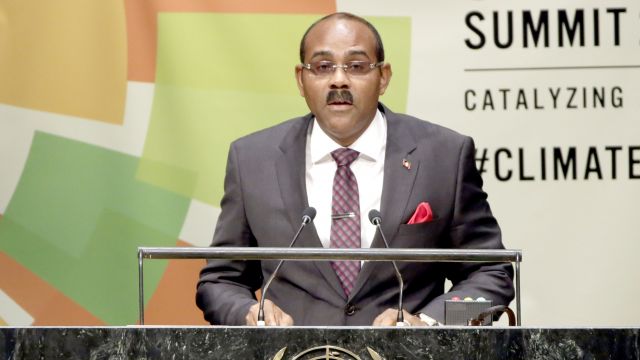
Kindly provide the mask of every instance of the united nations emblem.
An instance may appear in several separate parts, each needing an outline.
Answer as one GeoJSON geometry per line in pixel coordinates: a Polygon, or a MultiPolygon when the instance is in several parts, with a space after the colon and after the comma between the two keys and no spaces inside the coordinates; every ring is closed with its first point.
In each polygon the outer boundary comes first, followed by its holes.
{"type": "MultiPolygon", "coordinates": [[[[335,346],[325,345],[306,349],[290,358],[290,360],[321,360],[325,359],[330,360],[366,360],[349,350],[335,346]]],[[[383,360],[385,359],[369,347],[366,348],[372,360],[383,360]]],[[[286,351],[286,347],[278,351],[272,360],[283,360],[286,351]]]]}

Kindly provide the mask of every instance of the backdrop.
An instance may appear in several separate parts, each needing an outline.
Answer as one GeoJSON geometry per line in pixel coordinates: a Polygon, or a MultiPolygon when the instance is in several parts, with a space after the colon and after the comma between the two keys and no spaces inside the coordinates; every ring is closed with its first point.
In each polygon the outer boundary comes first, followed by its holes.
{"type": "MultiPolygon", "coordinates": [[[[507,0],[410,1],[184,0],[65,1],[0,0],[0,325],[121,325],[137,323],[136,246],[208,246],[218,214],[228,145],[234,138],[308,112],[294,82],[299,40],[310,23],[324,14],[342,10],[365,16],[380,29],[394,73],[389,90],[381,100],[395,111],[409,113],[473,136],[477,143],[476,160],[507,247],[525,251],[522,267],[523,324],[530,326],[638,325],[640,309],[635,303],[640,294],[638,214],[634,207],[640,198],[640,4],[636,1],[507,0]]],[[[194,304],[195,283],[203,261],[146,261],[146,322],[158,324],[204,324],[194,304]]]]}

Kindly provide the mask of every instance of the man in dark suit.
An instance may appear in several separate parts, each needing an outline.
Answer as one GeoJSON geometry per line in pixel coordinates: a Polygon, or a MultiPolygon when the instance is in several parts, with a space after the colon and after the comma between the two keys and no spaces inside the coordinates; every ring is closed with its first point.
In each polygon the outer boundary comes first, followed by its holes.
{"type": "MultiPolygon", "coordinates": [[[[391,66],[384,62],[384,48],[376,29],[365,20],[351,14],[337,13],[319,20],[308,29],[301,42],[301,64],[296,67],[297,84],[312,113],[237,140],[231,146],[228,159],[224,195],[212,246],[246,246],[285,247],[299,226],[303,210],[310,205],[319,211],[314,224],[305,228],[297,242],[297,247],[384,247],[382,240],[366,217],[371,208],[381,209],[383,228],[392,248],[446,248],[503,249],[499,227],[490,210],[474,160],[474,145],[472,139],[440,126],[405,115],[394,113],[377,101],[391,79],[391,66]],[[416,223],[416,208],[429,215],[416,223]]],[[[391,264],[383,262],[296,262],[286,262],[267,295],[265,318],[267,325],[395,325],[398,286],[391,264]]],[[[405,320],[414,326],[444,321],[444,299],[454,296],[491,299],[494,304],[508,304],[513,297],[512,268],[510,264],[442,263],[398,263],[405,282],[405,320]],[[444,295],[444,279],[450,279],[454,287],[444,295]]],[[[209,261],[202,271],[197,291],[197,303],[210,323],[234,325],[256,324],[258,308],[254,293],[273,272],[277,261],[209,261]]]]}

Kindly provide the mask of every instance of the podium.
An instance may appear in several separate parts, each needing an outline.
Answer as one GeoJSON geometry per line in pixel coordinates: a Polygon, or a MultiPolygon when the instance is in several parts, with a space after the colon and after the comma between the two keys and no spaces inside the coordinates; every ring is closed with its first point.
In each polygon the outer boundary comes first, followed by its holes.
{"type": "Polygon", "coordinates": [[[166,247],[160,248],[138,247],[139,304],[139,323],[144,326],[144,259],[213,259],[246,260],[329,261],[336,260],[397,261],[420,262],[510,262],[515,263],[515,296],[517,313],[516,318],[517,325],[521,325],[520,282],[520,264],[522,260],[522,250],[488,249],[456,249],[380,248],[354,249],[332,248],[278,248],[256,247],[166,247]]]}
{"type": "Polygon", "coordinates": [[[367,360],[388,359],[636,359],[640,353],[640,328],[570,328],[474,327],[397,328],[345,327],[285,327],[281,328],[231,327],[137,327],[74,327],[70,328],[32,327],[18,328],[0,327],[0,359],[197,359],[238,360],[242,359],[278,360],[303,359],[356,359],[367,360]]]}
{"type": "MultiPolygon", "coordinates": [[[[391,359],[631,359],[638,359],[640,352],[640,328],[553,328],[449,326],[427,327],[232,327],[220,326],[191,327],[128,326],[124,327],[0,327],[0,359],[218,359],[222,360],[251,359],[279,360],[330,359],[370,360],[391,359]]],[[[349,249],[215,248],[140,248],[138,252],[140,289],[140,299],[143,300],[143,259],[203,258],[254,259],[285,259],[293,261],[334,259],[341,260],[361,259],[376,261],[514,261],[516,265],[516,295],[519,321],[519,282],[521,252],[511,250],[384,249],[349,249]]],[[[140,321],[144,323],[144,303],[140,301],[140,321]]]]}

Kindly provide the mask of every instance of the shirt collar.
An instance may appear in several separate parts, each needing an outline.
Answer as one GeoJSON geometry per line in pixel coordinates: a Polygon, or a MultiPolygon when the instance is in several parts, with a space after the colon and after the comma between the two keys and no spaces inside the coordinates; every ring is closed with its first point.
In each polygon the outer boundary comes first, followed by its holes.
{"type": "MultiPolygon", "coordinates": [[[[349,148],[360,152],[361,157],[373,161],[381,161],[385,150],[387,133],[387,124],[384,115],[377,109],[373,120],[363,133],[349,148]]],[[[310,153],[312,163],[317,163],[331,158],[330,153],[335,150],[342,147],[327,135],[320,127],[317,123],[317,119],[313,117],[313,125],[310,129],[311,133],[309,137],[310,153]]]]}

